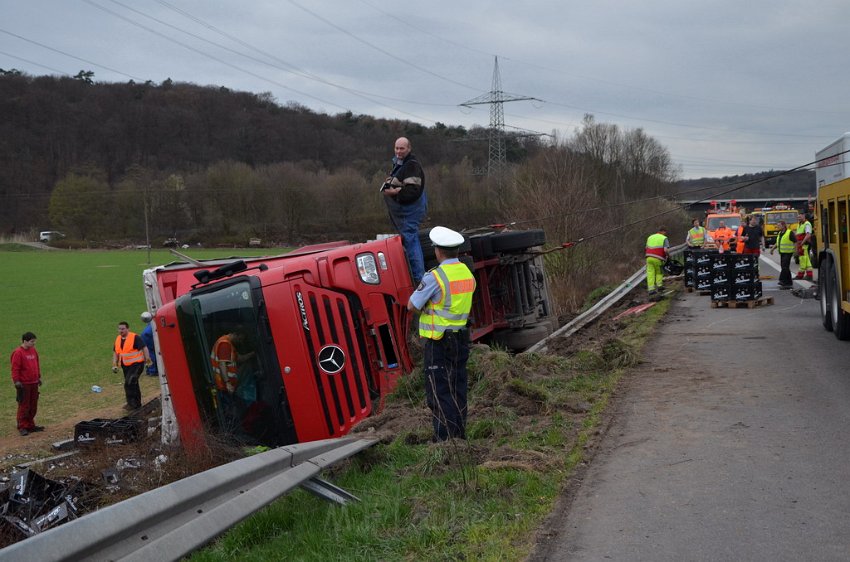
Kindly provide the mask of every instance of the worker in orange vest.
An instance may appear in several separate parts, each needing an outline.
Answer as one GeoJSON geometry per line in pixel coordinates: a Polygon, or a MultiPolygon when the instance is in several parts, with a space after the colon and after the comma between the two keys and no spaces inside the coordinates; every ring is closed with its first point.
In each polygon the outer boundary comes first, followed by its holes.
{"type": "Polygon", "coordinates": [[[720,221],[719,226],[714,235],[714,239],[720,252],[722,253],[730,250],[730,244],[735,238],[735,233],[731,228],[727,227],[724,221],[720,221]]]}
{"type": "Polygon", "coordinates": [[[135,410],[140,408],[142,398],[139,383],[139,378],[142,374],[144,367],[151,364],[151,359],[146,345],[140,336],[130,331],[128,323],[123,321],[118,323],[118,335],[115,340],[112,367],[113,372],[117,374],[119,365],[123,371],[125,396],[127,402],[124,407],[125,410],[135,410]]]}
{"type": "Polygon", "coordinates": [[[741,223],[738,227],[736,231],[736,237],[735,252],[739,254],[743,253],[745,245],[745,241],[743,237],[744,231],[749,221],[747,218],[744,218],[741,223]]]}

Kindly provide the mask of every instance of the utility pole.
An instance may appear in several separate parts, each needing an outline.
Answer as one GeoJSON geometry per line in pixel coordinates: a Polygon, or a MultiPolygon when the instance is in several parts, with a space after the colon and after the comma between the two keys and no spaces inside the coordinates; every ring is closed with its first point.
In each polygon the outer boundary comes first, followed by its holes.
{"type": "Polygon", "coordinates": [[[489,151],[488,156],[487,175],[495,177],[501,190],[501,186],[506,165],[505,129],[503,103],[507,102],[529,100],[541,101],[534,97],[522,96],[503,92],[497,56],[495,60],[491,91],[460,104],[460,106],[467,107],[486,104],[490,104],[490,123],[488,133],[489,151]]]}

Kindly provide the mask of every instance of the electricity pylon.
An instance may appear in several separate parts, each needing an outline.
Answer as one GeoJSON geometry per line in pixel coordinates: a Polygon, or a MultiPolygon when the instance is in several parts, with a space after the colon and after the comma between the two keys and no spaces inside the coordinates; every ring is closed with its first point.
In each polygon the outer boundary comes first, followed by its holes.
{"type": "Polygon", "coordinates": [[[505,129],[503,103],[508,102],[530,100],[538,100],[534,97],[522,96],[503,92],[497,56],[495,60],[491,91],[460,104],[460,106],[468,107],[486,104],[490,104],[490,124],[488,132],[489,150],[488,158],[487,175],[496,177],[497,181],[501,184],[506,164],[505,129]]]}

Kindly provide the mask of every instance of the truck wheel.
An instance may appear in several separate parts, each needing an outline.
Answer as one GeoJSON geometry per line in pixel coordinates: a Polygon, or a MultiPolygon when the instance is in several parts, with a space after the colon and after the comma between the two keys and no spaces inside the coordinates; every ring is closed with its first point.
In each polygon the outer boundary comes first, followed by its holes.
{"type": "Polygon", "coordinates": [[[833,329],[830,300],[831,296],[831,289],[829,280],[831,279],[831,260],[826,258],[819,270],[818,279],[818,292],[822,322],[823,327],[828,331],[832,331],[833,329]]]}
{"type": "MultiPolygon", "coordinates": [[[[424,260],[426,263],[431,262],[436,262],[436,257],[433,245],[429,236],[431,229],[427,228],[428,229],[420,229],[418,236],[423,255],[424,260]]],[[[462,253],[469,252],[471,247],[469,238],[464,235],[464,243],[459,248],[459,252],[462,253]]],[[[429,269],[427,266],[426,271],[429,269]]]]}
{"type": "Polygon", "coordinates": [[[532,324],[524,328],[516,330],[507,329],[496,332],[493,336],[494,343],[501,345],[513,351],[522,351],[538,342],[552,333],[552,328],[550,322],[546,321],[540,323],[532,324]]]}
{"type": "Polygon", "coordinates": [[[436,259],[434,249],[429,237],[430,229],[421,229],[419,232],[419,240],[422,251],[425,264],[426,264],[425,268],[426,272],[429,268],[429,262],[434,262],[436,259]]]}
{"type": "Polygon", "coordinates": [[[830,274],[830,280],[829,299],[833,332],[837,339],[842,340],[846,340],[850,339],[850,314],[846,313],[841,307],[841,292],[839,286],[837,273],[833,263],[829,268],[830,274]]]}
{"type": "Polygon", "coordinates": [[[472,256],[477,260],[482,260],[496,256],[492,248],[491,238],[492,240],[492,235],[481,235],[472,237],[469,240],[471,247],[472,256]]]}
{"type": "Polygon", "coordinates": [[[534,230],[502,232],[491,236],[491,247],[494,252],[508,252],[525,250],[531,247],[545,245],[545,234],[543,230],[539,229],[534,230]]]}

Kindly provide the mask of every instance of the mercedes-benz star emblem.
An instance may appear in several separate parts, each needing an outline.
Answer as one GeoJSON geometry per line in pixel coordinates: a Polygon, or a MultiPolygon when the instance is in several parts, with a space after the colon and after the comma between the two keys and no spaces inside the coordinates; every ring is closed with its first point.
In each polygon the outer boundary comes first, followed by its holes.
{"type": "Polygon", "coordinates": [[[320,350],[318,357],[319,364],[323,371],[329,374],[335,374],[343,369],[345,362],[345,355],[343,350],[339,347],[335,345],[328,345],[320,350]]]}

